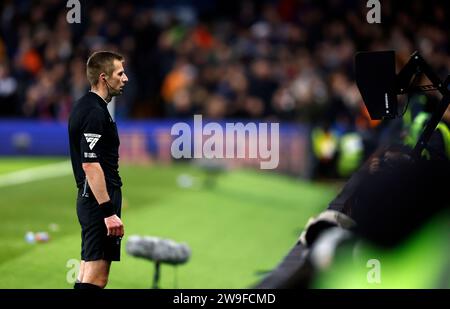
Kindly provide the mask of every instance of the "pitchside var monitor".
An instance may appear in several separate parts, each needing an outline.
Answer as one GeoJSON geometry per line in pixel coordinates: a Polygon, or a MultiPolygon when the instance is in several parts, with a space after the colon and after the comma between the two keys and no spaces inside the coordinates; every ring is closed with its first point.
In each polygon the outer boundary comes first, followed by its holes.
{"type": "Polygon", "coordinates": [[[396,74],[395,71],[395,51],[379,51],[375,52],[360,52],[355,55],[355,76],[357,85],[370,115],[371,119],[377,120],[382,119],[391,119],[397,117],[397,101],[395,85],[396,74]]]}

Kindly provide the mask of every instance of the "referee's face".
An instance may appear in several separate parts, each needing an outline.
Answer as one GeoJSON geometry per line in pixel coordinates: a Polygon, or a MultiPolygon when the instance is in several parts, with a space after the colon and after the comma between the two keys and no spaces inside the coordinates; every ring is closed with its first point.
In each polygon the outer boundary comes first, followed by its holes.
{"type": "Polygon", "coordinates": [[[107,80],[109,84],[110,88],[110,93],[112,96],[116,96],[122,94],[124,86],[128,82],[128,78],[125,73],[124,71],[123,62],[122,62],[118,60],[114,60],[113,65],[114,63],[114,68],[113,72],[109,78],[107,80]]]}

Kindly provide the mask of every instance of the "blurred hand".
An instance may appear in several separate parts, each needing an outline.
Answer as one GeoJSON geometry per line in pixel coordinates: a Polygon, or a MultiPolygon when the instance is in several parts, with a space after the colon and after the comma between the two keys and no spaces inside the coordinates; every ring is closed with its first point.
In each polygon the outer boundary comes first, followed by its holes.
{"type": "Polygon", "coordinates": [[[378,172],[380,168],[380,159],[376,157],[375,157],[370,160],[369,168],[369,172],[372,174],[378,172]]]}
{"type": "Polygon", "coordinates": [[[123,237],[124,233],[124,227],[122,222],[120,218],[116,215],[112,215],[112,216],[105,218],[105,224],[107,228],[107,236],[114,236],[123,237]]]}

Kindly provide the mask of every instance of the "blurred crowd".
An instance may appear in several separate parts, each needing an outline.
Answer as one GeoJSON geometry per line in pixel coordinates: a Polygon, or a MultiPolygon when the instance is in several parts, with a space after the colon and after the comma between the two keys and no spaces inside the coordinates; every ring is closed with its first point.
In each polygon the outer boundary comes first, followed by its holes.
{"type": "Polygon", "coordinates": [[[91,1],[81,1],[81,23],[68,24],[66,17],[69,10],[65,1],[50,0],[38,1],[3,1],[0,5],[0,117],[18,117],[66,120],[74,102],[89,89],[85,75],[85,62],[91,51],[107,49],[117,50],[126,57],[126,70],[130,80],[124,95],[116,99],[116,115],[119,119],[164,117],[183,118],[198,112],[209,118],[264,119],[326,124],[344,128],[354,127],[369,128],[377,124],[369,121],[353,78],[353,59],[356,51],[392,49],[396,50],[399,64],[405,63],[414,50],[419,50],[441,77],[448,74],[450,66],[448,24],[449,12],[444,1],[381,1],[381,24],[369,24],[366,19],[367,12],[366,1],[344,0],[315,1],[308,0],[250,1],[91,1]]]}

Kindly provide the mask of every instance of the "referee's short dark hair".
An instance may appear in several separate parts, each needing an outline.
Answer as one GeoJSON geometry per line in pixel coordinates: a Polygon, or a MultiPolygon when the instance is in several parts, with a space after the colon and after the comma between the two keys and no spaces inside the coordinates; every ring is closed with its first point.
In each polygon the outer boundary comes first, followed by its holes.
{"type": "Polygon", "coordinates": [[[87,63],[86,73],[88,81],[92,85],[97,85],[99,76],[103,72],[110,77],[114,69],[114,60],[124,61],[124,57],[118,53],[110,51],[99,51],[94,53],[88,58],[87,63]]]}

